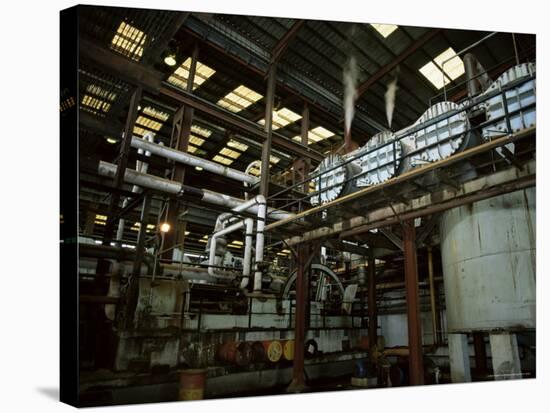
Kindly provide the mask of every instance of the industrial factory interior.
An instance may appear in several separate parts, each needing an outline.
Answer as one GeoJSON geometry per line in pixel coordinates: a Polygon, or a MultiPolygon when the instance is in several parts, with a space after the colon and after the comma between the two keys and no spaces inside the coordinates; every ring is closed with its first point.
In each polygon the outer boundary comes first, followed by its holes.
{"type": "MultiPolygon", "coordinates": [[[[76,23],[76,30],[61,37],[77,43],[76,93],[62,93],[61,123],[77,113],[78,175],[77,241],[78,251],[78,405],[91,406],[353,390],[375,391],[382,388],[536,378],[536,35],[520,33],[481,31],[385,24],[78,5],[61,13],[76,23]]],[[[61,235],[72,214],[61,210],[61,235]]],[[[60,141],[75,140],[74,130],[60,141]]]]}

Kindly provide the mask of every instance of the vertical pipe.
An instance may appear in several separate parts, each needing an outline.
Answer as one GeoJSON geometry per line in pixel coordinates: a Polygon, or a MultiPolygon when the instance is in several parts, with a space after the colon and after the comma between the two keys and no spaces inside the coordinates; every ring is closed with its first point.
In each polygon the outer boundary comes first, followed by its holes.
{"type": "Polygon", "coordinates": [[[305,386],[304,361],[305,320],[306,301],[307,297],[305,296],[307,279],[306,281],[307,272],[305,267],[308,259],[307,254],[308,246],[303,244],[298,245],[297,258],[296,296],[296,303],[295,326],[294,330],[295,350],[293,365],[293,378],[288,390],[294,392],[301,392],[305,386]]]}
{"type": "Polygon", "coordinates": [[[422,349],[422,336],[420,318],[418,291],[418,277],[417,266],[416,245],[415,241],[416,235],[414,224],[414,220],[408,220],[403,223],[403,237],[405,280],[408,326],[409,352],[409,373],[411,385],[420,385],[424,383],[424,379],[422,349]]]}
{"type": "Polygon", "coordinates": [[[276,65],[274,64],[269,67],[266,99],[265,126],[265,130],[267,134],[266,139],[263,144],[262,151],[261,166],[260,189],[260,194],[267,198],[269,190],[270,160],[272,137],[272,128],[273,110],[275,90],[276,72],[276,65]]]}
{"type": "Polygon", "coordinates": [[[261,291],[262,287],[262,271],[259,270],[259,266],[263,260],[264,238],[264,231],[266,216],[267,208],[266,204],[266,200],[261,194],[255,199],[259,200],[257,220],[256,235],[256,249],[255,254],[256,268],[254,282],[254,291],[257,292],[261,291]]]}
{"type": "Polygon", "coordinates": [[[245,246],[243,266],[243,278],[241,282],[240,287],[242,290],[248,286],[251,269],[252,245],[253,230],[253,226],[254,222],[252,218],[245,218],[245,246]]]}
{"type": "Polygon", "coordinates": [[[371,256],[368,261],[368,268],[369,272],[368,279],[368,294],[367,298],[368,316],[369,322],[368,326],[369,348],[369,355],[372,359],[374,351],[374,347],[377,342],[377,315],[376,292],[375,265],[375,259],[371,256]]]}
{"type": "Polygon", "coordinates": [[[436,311],[435,286],[433,268],[433,258],[432,247],[428,247],[428,266],[429,284],[430,304],[432,323],[432,330],[433,344],[438,345],[437,320],[436,311]]]}

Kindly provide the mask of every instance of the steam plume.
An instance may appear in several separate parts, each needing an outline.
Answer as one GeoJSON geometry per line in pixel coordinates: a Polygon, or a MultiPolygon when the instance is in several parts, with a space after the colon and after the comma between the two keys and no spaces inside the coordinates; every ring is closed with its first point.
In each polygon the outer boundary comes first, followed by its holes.
{"type": "Polygon", "coordinates": [[[351,56],[348,60],[344,69],[343,75],[344,95],[344,108],[345,130],[346,134],[349,134],[354,114],[354,105],[357,95],[356,88],[358,76],[358,70],[355,57],[351,56]]]}
{"type": "Polygon", "coordinates": [[[385,93],[385,100],[386,114],[389,128],[391,129],[393,114],[395,106],[395,102],[396,92],[398,88],[397,85],[398,77],[397,79],[397,75],[393,80],[388,83],[387,90],[385,93]]]}

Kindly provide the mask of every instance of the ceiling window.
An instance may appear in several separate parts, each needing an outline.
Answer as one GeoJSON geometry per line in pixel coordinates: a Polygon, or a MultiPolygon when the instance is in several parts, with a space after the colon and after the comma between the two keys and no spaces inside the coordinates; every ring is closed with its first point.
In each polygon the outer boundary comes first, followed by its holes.
{"type": "Polygon", "coordinates": [[[254,176],[259,177],[260,173],[260,169],[258,167],[254,166],[253,165],[248,171],[249,174],[254,176]]]}
{"type": "Polygon", "coordinates": [[[146,107],[142,110],[142,114],[139,115],[136,120],[136,125],[134,126],[133,133],[137,134],[142,136],[149,131],[159,131],[162,127],[165,121],[169,118],[169,114],[156,109],[151,107],[146,107]]]}
{"type": "Polygon", "coordinates": [[[464,65],[462,60],[455,52],[452,48],[449,48],[418,70],[438,89],[439,89],[456,79],[465,73],[464,65]]]}
{"type": "Polygon", "coordinates": [[[86,88],[86,92],[83,97],[81,103],[81,108],[96,115],[102,115],[106,113],[110,110],[112,102],[116,99],[117,96],[116,93],[110,91],[93,84],[89,84],[86,88]]]}
{"type": "Polygon", "coordinates": [[[244,152],[248,149],[248,145],[236,141],[232,139],[230,139],[227,144],[228,147],[244,152]]]}
{"type": "Polygon", "coordinates": [[[205,140],[196,136],[190,134],[189,143],[196,146],[201,146],[205,141],[205,140]]]}
{"type": "Polygon", "coordinates": [[[220,155],[216,155],[211,159],[214,161],[220,163],[224,165],[228,165],[232,164],[234,160],[220,155]]]}
{"type": "MultiPolygon", "coordinates": [[[[302,118],[301,116],[287,108],[282,108],[277,111],[274,111],[273,114],[272,129],[275,130],[286,126],[291,123],[293,123],[302,118]]],[[[265,119],[261,119],[261,120],[257,122],[261,125],[265,125],[265,119]]]]}
{"type": "Polygon", "coordinates": [[[191,144],[189,144],[187,151],[189,153],[193,154],[197,156],[201,156],[206,155],[206,151],[205,151],[202,149],[198,148],[198,147],[191,144]]]}
{"type": "MultiPolygon", "coordinates": [[[[191,64],[191,58],[189,57],[182,63],[168,79],[169,83],[175,86],[185,90],[187,87],[187,80],[189,76],[189,72],[191,64]]],[[[201,63],[202,62],[197,62],[195,75],[194,78],[193,91],[214,74],[216,71],[208,66],[201,63]]]]}
{"type": "Polygon", "coordinates": [[[239,152],[226,147],[222,149],[221,149],[219,153],[219,154],[232,159],[236,159],[242,154],[239,152]]]}
{"type": "MultiPolygon", "coordinates": [[[[321,126],[311,129],[308,133],[308,143],[313,144],[325,139],[329,138],[335,135],[334,133],[327,129],[321,126]]],[[[293,140],[301,142],[301,135],[296,135],[298,136],[293,137],[293,140]]]]}
{"type": "Polygon", "coordinates": [[[387,24],[371,24],[371,25],[382,37],[386,38],[394,32],[398,27],[397,25],[387,24]]]}
{"type": "Polygon", "coordinates": [[[221,99],[216,103],[223,107],[232,112],[236,113],[241,111],[260,100],[263,96],[256,92],[243,85],[241,85],[221,99]]]}
{"type": "Polygon", "coordinates": [[[145,41],[147,37],[146,34],[135,27],[123,21],[120,24],[111,42],[110,48],[115,51],[135,61],[139,61],[143,55],[145,41]]]}
{"type": "Polygon", "coordinates": [[[277,157],[273,155],[270,155],[270,163],[275,164],[276,164],[280,162],[280,158],[277,157]]]}
{"type": "Polygon", "coordinates": [[[210,136],[212,133],[212,131],[210,130],[197,125],[192,125],[191,128],[191,132],[197,135],[199,135],[206,138],[210,136]]]}

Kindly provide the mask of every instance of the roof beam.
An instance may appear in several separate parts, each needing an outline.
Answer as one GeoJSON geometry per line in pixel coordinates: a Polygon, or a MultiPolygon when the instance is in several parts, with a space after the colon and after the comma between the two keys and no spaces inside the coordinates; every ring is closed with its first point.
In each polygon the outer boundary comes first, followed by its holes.
{"type": "Polygon", "coordinates": [[[163,78],[163,74],[147,67],[145,65],[138,63],[93,42],[81,36],[79,40],[79,49],[80,57],[93,62],[97,66],[132,84],[141,86],[146,90],[156,92],[160,89],[163,78]]]}
{"type": "MultiPolygon", "coordinates": [[[[130,60],[88,40],[81,39],[80,50],[81,56],[89,60],[110,73],[131,83],[142,87],[157,95],[168,97],[180,103],[192,107],[253,136],[260,138],[262,143],[266,138],[266,133],[261,126],[242,117],[226,110],[213,103],[200,98],[195,95],[168,85],[163,82],[163,74],[142,64],[130,60]]],[[[319,162],[324,158],[322,154],[312,149],[302,145],[277,133],[273,133],[273,146],[279,149],[286,150],[292,154],[319,162]]]]}
{"type": "Polygon", "coordinates": [[[305,22],[304,20],[297,20],[293,25],[283,36],[277,43],[273,49],[272,53],[271,62],[270,64],[273,65],[277,63],[280,59],[287,48],[305,22]]]}
{"type": "Polygon", "coordinates": [[[415,41],[392,61],[382,67],[357,88],[357,98],[364,94],[369,88],[393,69],[411,55],[422,47],[438,34],[443,29],[431,29],[415,41]]]}
{"type": "Polygon", "coordinates": [[[160,37],[153,42],[151,51],[146,58],[146,62],[149,64],[154,64],[164,51],[169,44],[169,43],[179,30],[189,16],[190,12],[177,12],[177,15],[172,22],[164,31],[160,37]]]}
{"type": "MultiPolygon", "coordinates": [[[[164,84],[159,91],[163,95],[169,97],[182,104],[190,106],[199,111],[214,117],[223,122],[254,136],[261,138],[263,143],[266,138],[266,133],[260,125],[232,113],[215,104],[200,98],[193,94],[177,90],[173,87],[164,84]]],[[[298,143],[277,133],[273,132],[272,143],[279,149],[284,149],[296,155],[320,162],[324,158],[322,154],[298,143]]]]}

